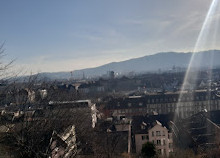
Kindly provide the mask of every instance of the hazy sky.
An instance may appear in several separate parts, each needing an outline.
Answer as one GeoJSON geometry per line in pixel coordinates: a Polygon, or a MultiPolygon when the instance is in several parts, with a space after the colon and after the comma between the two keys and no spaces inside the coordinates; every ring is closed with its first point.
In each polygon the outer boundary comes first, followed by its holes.
{"type": "MultiPolygon", "coordinates": [[[[69,71],[82,68],[93,67],[114,61],[119,61],[161,52],[170,51],[183,51],[185,52],[193,50],[196,41],[212,0],[34,0],[0,0],[0,43],[5,42],[4,48],[8,59],[16,59],[16,67],[21,67],[28,71],[38,72],[53,71],[69,71]]],[[[218,43],[213,46],[209,44],[205,49],[220,49],[220,37],[217,36],[218,43]]],[[[219,21],[219,9],[215,16],[215,21],[219,21]]],[[[220,29],[214,33],[220,35],[220,29]]]]}

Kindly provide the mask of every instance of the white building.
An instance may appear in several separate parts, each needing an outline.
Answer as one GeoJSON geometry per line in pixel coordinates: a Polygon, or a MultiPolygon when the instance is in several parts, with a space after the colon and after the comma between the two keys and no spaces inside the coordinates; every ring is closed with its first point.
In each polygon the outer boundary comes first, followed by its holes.
{"type": "Polygon", "coordinates": [[[164,126],[158,121],[157,120],[151,124],[143,122],[142,123],[140,126],[140,132],[135,133],[135,139],[136,153],[140,153],[142,148],[142,145],[148,142],[151,142],[155,144],[157,151],[157,152],[163,156],[169,156],[170,153],[173,152],[173,144],[172,133],[164,126]]]}

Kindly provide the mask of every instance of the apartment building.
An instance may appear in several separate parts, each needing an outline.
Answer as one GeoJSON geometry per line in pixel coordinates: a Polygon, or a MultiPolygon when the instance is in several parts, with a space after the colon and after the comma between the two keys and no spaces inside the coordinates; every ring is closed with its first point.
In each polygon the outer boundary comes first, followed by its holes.
{"type": "Polygon", "coordinates": [[[205,109],[208,111],[220,110],[220,98],[215,91],[199,90],[195,91],[188,92],[186,91],[181,93],[181,98],[180,96],[180,92],[155,93],[142,96],[133,96],[117,98],[111,99],[110,101],[103,103],[105,104],[105,108],[104,112],[106,116],[133,116],[150,114],[154,112],[160,114],[164,114],[175,113],[181,118],[186,118],[204,110],[205,109]]]}

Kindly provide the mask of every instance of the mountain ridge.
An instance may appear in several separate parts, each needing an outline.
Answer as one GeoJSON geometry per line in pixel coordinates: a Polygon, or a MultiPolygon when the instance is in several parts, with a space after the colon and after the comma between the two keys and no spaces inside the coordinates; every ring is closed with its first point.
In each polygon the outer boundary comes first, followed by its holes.
{"type": "MultiPolygon", "coordinates": [[[[92,68],[83,69],[79,70],[75,70],[72,75],[79,76],[83,74],[88,77],[95,76],[99,76],[107,73],[107,71],[114,71],[120,73],[126,73],[131,72],[133,71],[138,73],[145,72],[156,71],[159,69],[163,71],[169,70],[170,69],[174,66],[183,68],[187,68],[193,53],[191,52],[183,53],[185,52],[163,52],[155,54],[144,56],[143,57],[135,58],[119,62],[112,62],[98,67],[92,68]]],[[[220,59],[220,50],[210,50],[208,51],[204,51],[196,53],[194,58],[199,58],[201,59],[201,63],[205,63],[207,64],[201,66],[204,67],[209,66],[206,62],[213,52],[214,56],[218,56],[213,58],[215,59],[213,60],[220,59]]],[[[219,66],[218,61],[215,61],[213,65],[214,67],[219,66]]],[[[194,67],[199,66],[197,62],[194,67]]]]}
{"type": "MultiPolygon", "coordinates": [[[[114,71],[115,73],[122,74],[126,74],[130,72],[139,73],[155,72],[159,70],[164,71],[170,70],[173,66],[183,68],[187,68],[188,65],[193,54],[192,52],[176,52],[173,51],[169,52],[161,52],[151,55],[147,55],[142,57],[134,58],[118,62],[113,62],[102,65],[97,67],[89,68],[82,69],[78,70],[62,72],[45,72],[37,74],[42,78],[43,77],[50,79],[70,79],[71,77],[77,79],[85,77],[89,78],[96,77],[100,77],[104,75],[109,71],[114,71]]],[[[203,51],[195,53],[194,56],[195,62],[191,64],[193,65],[191,66],[204,68],[207,67],[220,67],[220,61],[219,63],[220,55],[220,50],[209,50],[207,51],[203,51]]]]}

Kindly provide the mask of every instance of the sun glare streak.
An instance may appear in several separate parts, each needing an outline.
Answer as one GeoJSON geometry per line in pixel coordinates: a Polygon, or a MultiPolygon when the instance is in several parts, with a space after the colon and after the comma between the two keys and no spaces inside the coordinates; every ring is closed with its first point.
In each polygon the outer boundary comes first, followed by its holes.
{"type": "Polygon", "coordinates": [[[219,14],[215,15],[214,19],[213,22],[214,20],[214,24],[213,39],[212,48],[214,48],[215,47],[217,43],[217,37],[219,28],[218,30],[219,26],[220,16],[220,5],[219,2],[217,6],[218,10],[216,12],[219,14]]]}
{"type": "MultiPolygon", "coordinates": [[[[215,44],[218,28],[219,22],[218,18],[217,20],[213,20],[215,17],[215,15],[217,8],[219,0],[213,0],[210,6],[206,16],[199,34],[196,42],[195,45],[187,70],[185,75],[178,100],[176,112],[176,114],[174,118],[174,121],[176,121],[177,117],[181,115],[183,117],[184,114],[183,113],[182,114],[180,109],[183,108],[181,103],[184,93],[185,90],[189,88],[186,87],[189,86],[190,80],[192,84],[192,82],[196,82],[198,75],[198,68],[201,68],[202,66],[200,62],[202,58],[203,57],[200,57],[196,56],[196,52],[203,50],[207,47],[208,40],[211,40],[212,45],[210,46],[214,47],[216,43],[215,44]],[[210,33],[211,27],[213,22],[215,22],[214,28],[214,32],[211,39],[208,38],[209,35],[210,37],[210,33]]],[[[212,66],[212,61],[210,61],[210,71],[212,66]]],[[[211,78],[212,73],[208,74],[210,75],[209,78],[211,78]]],[[[191,95],[193,96],[194,94],[192,93],[191,95]]]]}
{"type": "Polygon", "coordinates": [[[201,29],[195,45],[193,52],[194,53],[200,50],[201,50],[202,45],[200,44],[205,43],[203,42],[207,40],[207,38],[206,38],[209,32],[210,27],[214,16],[216,11],[218,2],[220,0],[213,0],[211,4],[208,12],[205,19],[201,29]]]}

